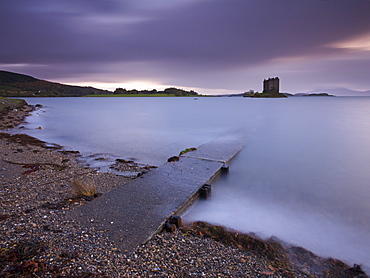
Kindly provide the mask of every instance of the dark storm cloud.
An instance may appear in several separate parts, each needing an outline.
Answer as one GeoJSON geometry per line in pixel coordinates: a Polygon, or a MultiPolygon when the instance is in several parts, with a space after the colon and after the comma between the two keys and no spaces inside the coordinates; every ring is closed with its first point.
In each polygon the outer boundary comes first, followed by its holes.
{"type": "Polygon", "coordinates": [[[9,2],[1,12],[1,25],[5,28],[1,28],[0,34],[3,39],[0,48],[2,55],[1,62],[14,63],[51,63],[56,62],[83,61],[87,59],[101,59],[102,56],[97,54],[104,53],[105,42],[109,46],[109,41],[106,40],[107,33],[100,33],[95,30],[83,26],[88,24],[87,19],[110,13],[114,11],[114,6],[106,3],[100,6],[97,1],[59,1],[41,1],[37,4],[26,1],[9,1],[9,2]]]}
{"type": "MultiPolygon", "coordinates": [[[[60,75],[96,72],[108,66],[114,71],[114,64],[135,63],[158,63],[157,71],[145,74],[159,78],[161,70],[171,81],[171,71],[165,70],[177,66],[177,70],[172,72],[173,76],[172,80],[179,80],[177,74],[181,73],[184,79],[199,76],[200,72],[223,70],[234,70],[264,63],[280,57],[335,55],[346,53],[343,49],[328,47],[333,43],[359,35],[370,33],[370,22],[368,18],[370,10],[370,0],[302,0],[206,0],[202,1],[184,0],[176,2],[166,0],[158,1],[139,0],[125,1],[70,0],[66,1],[50,1],[4,0],[0,12],[0,64],[21,64],[51,66],[60,75]]],[[[133,74],[141,72],[140,67],[132,67],[133,74]]]]}
{"type": "Polygon", "coordinates": [[[145,22],[137,29],[142,39],[135,38],[135,43],[139,48],[144,47],[146,43],[151,43],[152,50],[151,54],[155,53],[154,57],[159,57],[192,62],[199,61],[206,64],[225,66],[243,65],[250,63],[256,63],[277,57],[307,54],[326,54],[330,51],[325,45],[347,37],[353,36],[370,30],[370,22],[367,17],[370,10],[370,2],[363,2],[364,8],[354,7],[351,1],[337,1],[333,8],[333,3],[312,0],[308,1],[244,1],[209,1],[163,16],[154,22],[145,22]]]}

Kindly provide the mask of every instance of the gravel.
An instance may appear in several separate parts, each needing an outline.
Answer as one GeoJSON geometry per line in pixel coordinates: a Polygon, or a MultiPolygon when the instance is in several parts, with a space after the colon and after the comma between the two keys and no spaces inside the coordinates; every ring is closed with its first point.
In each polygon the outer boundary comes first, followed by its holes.
{"type": "Polygon", "coordinates": [[[272,273],[269,268],[233,247],[222,244],[209,238],[204,238],[178,230],[174,233],[161,233],[156,235],[146,244],[142,246],[133,254],[121,253],[105,235],[103,231],[95,230],[80,226],[77,222],[69,220],[65,217],[67,211],[88,202],[83,198],[74,197],[71,185],[72,180],[77,177],[81,180],[95,183],[97,191],[102,194],[128,182],[131,178],[105,173],[99,173],[93,169],[85,168],[78,164],[75,154],[36,145],[19,143],[16,136],[3,135],[0,144],[0,170],[1,182],[0,186],[1,208],[0,220],[1,276],[8,277],[15,275],[39,277],[194,277],[243,277],[250,274],[256,277],[262,273],[272,273]]]}

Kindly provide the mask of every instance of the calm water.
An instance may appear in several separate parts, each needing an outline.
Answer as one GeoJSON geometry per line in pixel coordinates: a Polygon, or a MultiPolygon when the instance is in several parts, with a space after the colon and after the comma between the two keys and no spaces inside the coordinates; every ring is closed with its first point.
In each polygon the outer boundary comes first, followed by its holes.
{"type": "Polygon", "coordinates": [[[265,237],[273,235],[291,243],[305,247],[321,255],[335,257],[350,263],[358,263],[370,269],[370,98],[317,98],[264,99],[226,98],[137,98],[31,98],[26,100],[32,104],[41,103],[46,107],[29,118],[24,132],[44,140],[82,151],[85,157],[98,153],[108,158],[132,158],[139,162],[157,165],[165,163],[168,157],[176,155],[183,149],[197,146],[242,126],[248,139],[246,147],[232,161],[229,175],[220,179],[215,183],[211,200],[197,203],[184,218],[191,220],[203,220],[228,226],[246,232],[254,232],[265,237]],[[44,130],[35,130],[41,125],[44,130]]]}

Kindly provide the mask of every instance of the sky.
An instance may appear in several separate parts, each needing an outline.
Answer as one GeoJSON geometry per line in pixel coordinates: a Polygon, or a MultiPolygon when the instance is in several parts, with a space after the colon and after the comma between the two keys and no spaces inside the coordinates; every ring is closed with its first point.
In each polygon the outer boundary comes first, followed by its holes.
{"type": "Polygon", "coordinates": [[[240,93],[251,90],[261,91],[263,79],[280,77],[280,91],[294,93],[340,88],[342,94],[355,94],[370,90],[370,0],[103,0],[2,0],[0,12],[0,69],[26,74],[41,79],[68,84],[74,84],[112,90],[117,88],[136,89],[161,89],[172,87],[194,90],[202,94],[240,93]]]}

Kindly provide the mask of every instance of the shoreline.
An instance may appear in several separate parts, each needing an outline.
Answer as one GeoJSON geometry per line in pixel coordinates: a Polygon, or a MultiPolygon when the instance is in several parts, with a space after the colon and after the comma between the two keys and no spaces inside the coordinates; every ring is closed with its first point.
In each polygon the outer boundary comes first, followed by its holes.
{"type": "Polygon", "coordinates": [[[26,117],[30,115],[35,109],[35,106],[28,105],[26,101],[19,99],[9,99],[0,97],[0,130],[6,130],[11,129],[23,123],[26,117]]]}
{"type": "Polygon", "coordinates": [[[132,179],[108,173],[99,173],[93,169],[84,167],[79,164],[75,152],[66,152],[59,146],[51,147],[46,143],[26,135],[12,135],[0,131],[0,175],[1,179],[0,188],[1,203],[0,224],[1,229],[0,258],[0,276],[9,277],[20,274],[24,277],[88,277],[190,277],[197,276],[220,277],[294,277],[367,277],[358,266],[352,268],[337,260],[320,258],[299,247],[293,247],[302,256],[294,261],[288,256],[289,250],[274,242],[264,241],[249,235],[244,235],[215,226],[199,223],[194,226],[187,225],[173,233],[163,232],[154,236],[152,240],[141,246],[132,255],[119,250],[104,236],[102,231],[81,227],[79,223],[65,218],[66,212],[89,201],[89,198],[74,197],[71,185],[75,178],[87,183],[92,181],[96,186],[97,193],[104,194],[132,179]]]}

